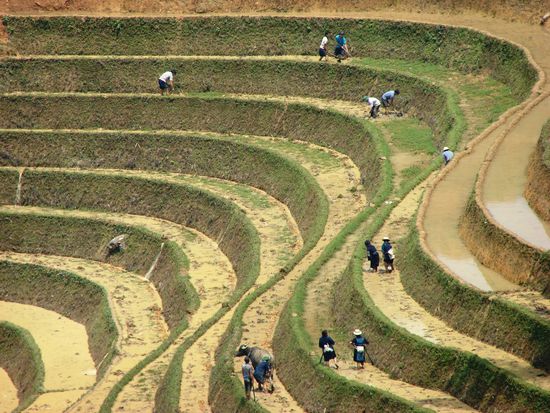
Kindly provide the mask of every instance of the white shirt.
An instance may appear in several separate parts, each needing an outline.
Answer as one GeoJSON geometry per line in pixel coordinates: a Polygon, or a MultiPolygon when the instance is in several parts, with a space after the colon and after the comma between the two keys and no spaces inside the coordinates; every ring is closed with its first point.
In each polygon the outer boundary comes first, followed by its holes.
{"type": "Polygon", "coordinates": [[[373,106],[379,106],[381,105],[380,101],[376,98],[373,97],[369,97],[367,101],[368,105],[373,106]]]}
{"type": "Polygon", "coordinates": [[[321,49],[325,49],[326,46],[328,42],[328,38],[325,36],[324,36],[321,42],[320,47],[321,49]]]}
{"type": "Polygon", "coordinates": [[[173,75],[171,71],[168,71],[164,73],[159,77],[159,80],[163,80],[163,81],[168,83],[168,82],[173,80],[173,75]]]}

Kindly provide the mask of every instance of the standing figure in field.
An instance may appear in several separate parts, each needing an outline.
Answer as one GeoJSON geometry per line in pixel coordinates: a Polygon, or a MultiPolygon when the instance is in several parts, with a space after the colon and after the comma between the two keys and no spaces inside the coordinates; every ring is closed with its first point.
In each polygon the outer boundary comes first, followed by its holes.
{"type": "Polygon", "coordinates": [[[374,119],[378,116],[378,113],[381,105],[380,101],[376,98],[375,97],[363,96],[362,101],[366,102],[370,107],[370,117],[374,119]]]}
{"type": "Polygon", "coordinates": [[[323,61],[323,57],[327,62],[328,60],[328,48],[327,50],[328,44],[328,37],[330,34],[330,32],[326,31],[323,38],[322,39],[319,50],[319,54],[320,58],[319,61],[323,61]]]}
{"type": "Polygon", "coordinates": [[[367,258],[370,262],[370,266],[369,271],[373,272],[377,272],[378,271],[379,261],[379,254],[376,248],[371,242],[370,240],[366,240],[365,242],[365,246],[367,251],[367,258]]]}
{"type": "Polygon", "coordinates": [[[454,155],[454,154],[448,147],[444,147],[442,152],[442,156],[444,161],[445,166],[446,165],[453,159],[454,155]]]}
{"type": "Polygon", "coordinates": [[[275,367],[274,358],[268,351],[257,347],[250,347],[245,344],[240,346],[235,354],[235,357],[240,357],[244,356],[249,357],[254,368],[254,377],[258,384],[258,389],[263,392],[264,388],[264,384],[269,381],[270,387],[268,390],[271,394],[274,390],[274,371],[275,367]]]}
{"type": "Polygon", "coordinates": [[[335,37],[336,43],[336,45],[334,53],[336,58],[337,58],[339,63],[341,60],[346,59],[350,57],[348,41],[345,36],[344,32],[342,31],[335,37]]]}
{"type": "Polygon", "coordinates": [[[335,342],[328,334],[328,330],[323,330],[320,338],[319,339],[319,347],[322,351],[322,358],[326,366],[330,367],[331,365],[330,361],[334,359],[334,368],[338,369],[337,356],[334,348],[335,342]]]}
{"type": "Polygon", "coordinates": [[[172,70],[164,72],[159,78],[158,81],[159,86],[161,95],[168,94],[168,95],[173,91],[174,87],[174,77],[176,74],[176,70],[172,69],[172,70]]]}
{"type": "Polygon", "coordinates": [[[383,238],[383,243],[381,247],[381,248],[383,255],[384,260],[385,272],[390,273],[393,271],[394,267],[394,255],[393,248],[390,242],[390,240],[387,236],[383,238]]]}
{"type": "Polygon", "coordinates": [[[396,96],[400,94],[399,88],[395,90],[390,90],[384,93],[381,98],[382,104],[384,108],[389,108],[387,107],[393,106],[393,103],[396,96]]]}
{"type": "Polygon", "coordinates": [[[250,394],[253,389],[254,373],[254,368],[251,363],[249,357],[244,357],[244,363],[242,366],[242,372],[243,378],[246,397],[248,399],[250,399],[250,394]]]}
{"type": "Polygon", "coordinates": [[[353,355],[353,359],[357,364],[357,369],[361,368],[364,369],[364,365],[366,360],[366,347],[369,343],[367,339],[362,336],[361,330],[355,329],[353,333],[355,337],[350,341],[350,345],[353,347],[354,351],[353,355]]]}

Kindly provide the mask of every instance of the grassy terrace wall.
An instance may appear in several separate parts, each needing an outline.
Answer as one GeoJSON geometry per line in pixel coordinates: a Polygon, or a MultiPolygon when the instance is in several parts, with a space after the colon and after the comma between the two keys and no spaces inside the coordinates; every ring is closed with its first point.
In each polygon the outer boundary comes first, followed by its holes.
{"type": "Polygon", "coordinates": [[[550,296],[550,252],[545,252],[521,241],[489,220],[480,206],[480,201],[473,191],[460,222],[460,235],[471,252],[486,266],[496,271],[514,283],[527,286],[541,292],[546,296],[550,296]]]}
{"type": "Polygon", "coordinates": [[[424,253],[419,243],[417,230],[413,229],[406,239],[400,244],[400,250],[404,253],[401,267],[401,280],[407,292],[433,315],[443,320],[453,328],[465,334],[489,343],[529,361],[536,367],[550,371],[550,323],[524,308],[507,301],[479,291],[464,284],[450,276],[424,253]]]}
{"type": "Polygon", "coordinates": [[[535,70],[529,64],[523,51],[510,44],[468,29],[416,23],[372,20],[324,18],[262,17],[201,17],[177,18],[84,18],[62,17],[41,18],[4,16],[3,20],[9,35],[10,45],[20,54],[171,55],[310,55],[316,53],[320,36],[326,30],[336,33],[344,29],[349,36],[354,49],[354,56],[368,56],[376,58],[394,56],[404,60],[417,60],[438,64],[465,72],[487,72],[495,78],[510,86],[515,94],[522,98],[526,97],[537,76],[535,70]]]}
{"type": "MultiPolygon", "coordinates": [[[[0,230],[4,236],[0,239],[0,250],[34,254],[46,254],[84,258],[108,263],[142,275],[146,274],[160,250],[163,239],[157,235],[138,228],[112,224],[97,220],[10,213],[0,213],[0,230]],[[120,234],[127,234],[127,248],[123,252],[108,256],[106,249],[109,240],[120,234]]],[[[185,274],[186,259],[175,244],[167,242],[151,279],[159,293],[163,303],[163,314],[169,327],[173,328],[198,307],[198,297],[185,274]]]]}
{"type": "Polygon", "coordinates": [[[21,410],[30,405],[42,388],[45,374],[43,363],[41,357],[40,350],[29,332],[22,328],[6,321],[0,322],[0,367],[6,371],[17,390],[19,402],[18,409],[21,410]]]}
{"type": "Polygon", "coordinates": [[[302,96],[358,102],[363,95],[380,95],[383,91],[398,87],[402,92],[396,102],[397,109],[411,113],[428,123],[439,142],[448,130],[449,116],[444,93],[437,87],[427,82],[398,73],[352,66],[330,65],[314,62],[225,59],[221,60],[159,59],[70,59],[40,59],[31,58],[0,61],[0,92],[23,91],[68,92],[100,92],[104,93],[123,92],[145,92],[156,93],[158,89],[157,78],[167,67],[178,69],[176,91],[195,92],[210,91],[232,93],[265,94],[283,96],[302,96]],[[129,75],[120,76],[121,72],[129,75]]]}
{"type": "Polygon", "coordinates": [[[19,172],[16,170],[0,170],[0,203],[5,205],[10,204],[10,205],[15,203],[16,195],[16,191],[18,183],[19,177],[19,172]]]}
{"type": "MultiPolygon", "coordinates": [[[[550,411],[550,393],[534,387],[486,361],[472,354],[433,344],[395,325],[379,310],[365,291],[363,283],[362,264],[364,253],[360,244],[349,266],[334,288],[333,309],[336,324],[348,332],[357,327],[366,330],[370,342],[369,353],[376,362],[377,367],[400,379],[423,387],[439,389],[449,393],[474,408],[484,412],[509,411],[540,413],[550,411]]],[[[433,288],[429,295],[436,297],[445,297],[433,288]]],[[[450,304],[447,296],[446,306],[450,304]]],[[[515,323],[513,332],[518,328],[515,323]]]]}
{"type": "MultiPolygon", "coordinates": [[[[0,300],[32,305],[41,307],[53,311],[84,325],[87,330],[89,350],[98,371],[100,378],[114,353],[118,332],[109,305],[107,293],[102,287],[86,279],[71,273],[52,269],[37,265],[16,263],[7,261],[0,261],[0,300]]],[[[1,218],[2,232],[11,238],[17,235],[3,224],[6,220],[16,218],[3,215],[1,218]]],[[[37,381],[43,374],[43,367],[36,366],[37,381]]],[[[29,366],[24,366],[23,370],[29,369],[32,377],[33,363],[29,366]]],[[[36,349],[32,349],[32,360],[38,357],[36,349]]],[[[2,241],[2,249],[13,244],[2,241]]],[[[19,372],[22,377],[29,373],[19,372]]]]}
{"type": "MultiPolygon", "coordinates": [[[[168,183],[158,180],[152,180],[128,176],[72,172],[52,172],[27,170],[23,176],[24,182],[21,199],[22,205],[34,205],[70,209],[87,209],[153,216],[196,229],[217,242],[220,248],[231,262],[237,276],[238,287],[243,283],[250,283],[249,274],[249,263],[255,261],[259,253],[260,240],[256,230],[244,213],[237,207],[228,201],[211,193],[187,185],[168,183]]],[[[145,262],[145,272],[153,260],[145,262]]]]}
{"type": "MultiPolygon", "coordinates": [[[[299,227],[303,237],[308,238],[313,227],[314,216],[308,211],[321,209],[321,205],[327,201],[315,179],[296,163],[274,153],[254,146],[202,136],[169,136],[165,135],[113,133],[105,134],[75,133],[33,133],[7,132],[0,134],[0,165],[11,165],[69,167],[133,169],[205,175],[244,183],[264,190],[288,206],[299,227]],[[253,164],[257,168],[249,168],[253,164]]],[[[13,202],[14,196],[13,191],[9,202],[13,202]]],[[[157,209],[151,208],[151,213],[157,209]]]]}
{"type": "Polygon", "coordinates": [[[276,102],[248,101],[224,98],[206,98],[143,96],[112,97],[82,96],[16,97],[0,97],[0,128],[94,128],[143,130],[158,129],[199,130],[223,133],[234,133],[282,137],[306,141],[333,148],[348,155],[360,169],[368,190],[375,190],[379,177],[379,169],[370,167],[374,163],[378,163],[370,136],[358,120],[344,115],[299,104],[284,104],[276,102]],[[65,114],[60,118],[59,113],[65,114]]]}
{"type": "Polygon", "coordinates": [[[524,194],[530,205],[543,220],[550,221],[550,129],[550,121],[548,121],[543,128],[541,134],[538,144],[532,156],[528,170],[528,177],[526,189],[524,194]]]}

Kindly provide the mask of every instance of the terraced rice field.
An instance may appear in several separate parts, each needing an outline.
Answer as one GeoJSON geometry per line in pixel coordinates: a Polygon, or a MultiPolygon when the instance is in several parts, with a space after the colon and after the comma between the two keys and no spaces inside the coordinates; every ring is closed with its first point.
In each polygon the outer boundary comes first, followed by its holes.
{"type": "Polygon", "coordinates": [[[145,17],[3,16],[0,69],[0,412],[406,412],[550,412],[550,212],[549,94],[550,34],[546,28],[476,16],[379,12],[345,17],[236,16],[145,17]],[[275,391],[245,398],[241,374],[242,359],[233,356],[241,343],[268,349],[276,358],[275,391]],[[347,30],[354,46],[353,57],[340,63],[311,57],[324,31],[347,30]],[[370,272],[363,242],[368,238],[379,248],[385,235],[391,238],[396,256],[394,272],[370,272]],[[394,87],[401,90],[394,107],[382,109],[379,119],[369,119],[362,95],[378,96],[394,87]],[[349,342],[358,327],[368,336],[371,362],[359,370],[353,362],[349,342]],[[336,341],[339,369],[321,365],[317,338],[325,328],[336,341]],[[174,94],[159,96],[156,80],[164,70],[177,69],[174,94]],[[440,152],[445,145],[455,150],[455,159],[443,167],[440,152]],[[123,235],[122,249],[109,252],[109,240],[123,235]]]}

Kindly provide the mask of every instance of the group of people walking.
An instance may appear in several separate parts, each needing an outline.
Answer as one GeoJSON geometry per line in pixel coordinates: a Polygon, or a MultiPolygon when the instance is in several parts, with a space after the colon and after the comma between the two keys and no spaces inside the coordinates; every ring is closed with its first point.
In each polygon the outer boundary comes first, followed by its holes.
{"type": "MultiPolygon", "coordinates": [[[[323,361],[326,366],[338,369],[337,356],[335,348],[335,342],[329,335],[327,330],[323,330],[320,337],[318,346],[322,351],[321,361],[323,361]]],[[[363,368],[367,357],[369,357],[366,348],[369,343],[367,339],[363,335],[362,331],[356,328],[353,333],[354,337],[349,343],[353,350],[353,361],[357,364],[357,368],[363,368]]]]}
{"type": "MultiPolygon", "coordinates": [[[[383,256],[383,260],[385,272],[390,273],[394,270],[394,261],[395,257],[392,244],[391,243],[389,237],[385,236],[383,239],[383,243],[381,247],[381,251],[383,256]]],[[[378,268],[380,263],[380,256],[378,251],[375,247],[370,240],[366,240],[365,245],[367,252],[367,258],[370,262],[370,266],[369,271],[374,272],[378,272],[378,268]]]]}

